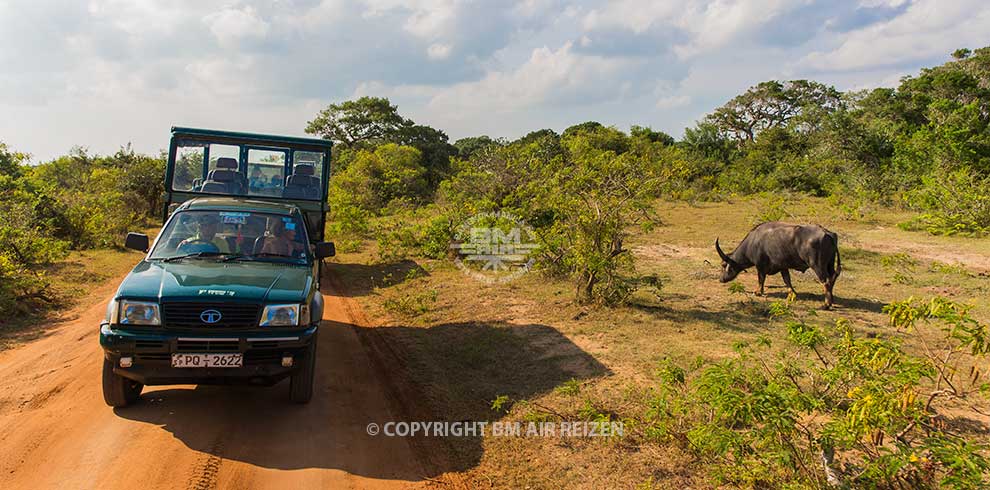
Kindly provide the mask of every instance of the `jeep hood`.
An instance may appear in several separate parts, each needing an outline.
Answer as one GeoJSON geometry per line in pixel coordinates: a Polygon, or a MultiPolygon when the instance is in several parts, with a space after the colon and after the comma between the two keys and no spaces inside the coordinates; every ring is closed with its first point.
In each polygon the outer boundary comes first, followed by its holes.
{"type": "Polygon", "coordinates": [[[125,279],[118,290],[117,297],[163,300],[177,299],[226,300],[273,303],[304,302],[313,283],[312,267],[292,264],[261,262],[220,262],[194,259],[171,263],[141,261],[125,279]]]}

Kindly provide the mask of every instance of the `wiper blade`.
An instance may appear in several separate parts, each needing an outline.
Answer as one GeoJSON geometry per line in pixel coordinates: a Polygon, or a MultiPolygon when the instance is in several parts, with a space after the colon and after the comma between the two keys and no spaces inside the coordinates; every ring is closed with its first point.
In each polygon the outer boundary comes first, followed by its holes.
{"type": "Polygon", "coordinates": [[[238,254],[232,255],[223,259],[224,262],[240,260],[249,260],[247,261],[255,260],[259,258],[279,258],[297,260],[303,260],[300,258],[276,253],[260,252],[262,253],[250,254],[238,254]]]}
{"type": "Polygon", "coordinates": [[[188,258],[207,257],[214,257],[223,255],[227,255],[217,252],[204,252],[200,251],[202,252],[198,252],[175,256],[163,258],[160,260],[163,262],[170,262],[188,258]]]}

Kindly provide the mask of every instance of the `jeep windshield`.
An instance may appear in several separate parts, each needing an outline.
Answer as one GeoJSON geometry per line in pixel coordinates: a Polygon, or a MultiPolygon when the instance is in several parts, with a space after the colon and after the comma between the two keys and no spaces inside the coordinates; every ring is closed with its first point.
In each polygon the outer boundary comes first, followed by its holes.
{"type": "Polygon", "coordinates": [[[153,260],[172,261],[199,259],[261,261],[307,263],[311,260],[305,228],[298,217],[274,214],[237,211],[200,210],[178,211],[163,230],[149,258],[153,260]]]}

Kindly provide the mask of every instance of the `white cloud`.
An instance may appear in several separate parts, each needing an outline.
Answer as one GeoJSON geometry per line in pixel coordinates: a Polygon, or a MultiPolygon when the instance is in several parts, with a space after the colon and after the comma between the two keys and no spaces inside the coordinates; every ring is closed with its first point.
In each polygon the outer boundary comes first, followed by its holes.
{"type": "Polygon", "coordinates": [[[691,97],[687,95],[673,95],[662,97],[656,101],[656,108],[662,110],[683,107],[689,105],[691,101],[691,97]]]}
{"type": "Polygon", "coordinates": [[[590,119],[625,128],[632,124],[649,125],[673,134],[753,84],[769,79],[812,78],[846,89],[896,84],[898,77],[941,62],[957,47],[977,48],[989,42],[990,12],[980,0],[937,3],[933,0],[415,0],[101,0],[74,1],[0,0],[0,67],[0,103],[0,139],[12,147],[47,159],[80,144],[108,153],[129,140],[141,151],[156,151],[166,143],[168,127],[175,124],[298,134],[320,107],[360,95],[389,96],[406,116],[446,131],[453,139],[480,133],[512,137],[543,127],[561,128],[590,119]]]}
{"type": "Polygon", "coordinates": [[[430,59],[435,60],[439,60],[446,59],[451,54],[452,46],[448,44],[439,43],[435,43],[430,45],[427,49],[427,54],[430,59]]]}
{"type": "Polygon", "coordinates": [[[585,30],[620,28],[639,34],[652,30],[676,30],[687,34],[687,39],[672,46],[673,51],[681,57],[686,58],[727,46],[737,38],[754,33],[763,25],[772,21],[782,13],[809,2],[805,0],[797,2],[784,0],[691,0],[686,2],[645,0],[620,0],[606,3],[604,7],[592,10],[584,16],[582,25],[585,30]]]}
{"type": "Polygon", "coordinates": [[[952,51],[960,47],[977,47],[987,43],[987,33],[990,28],[990,13],[982,0],[951,2],[931,0],[919,0],[909,6],[904,13],[888,21],[872,25],[838,37],[834,41],[834,48],[814,51],[803,56],[798,66],[824,71],[865,69],[877,66],[888,66],[928,60],[934,57],[946,56],[952,51]]]}
{"type": "Polygon", "coordinates": [[[571,103],[581,104],[621,95],[615,88],[620,82],[616,78],[622,67],[629,61],[582,55],[574,52],[572,43],[568,42],[556,50],[545,47],[534,49],[526,62],[512,69],[489,71],[481,80],[457,84],[442,91],[430,100],[429,107],[442,111],[479,111],[487,114],[513,111],[545,104],[557,100],[567,100],[571,103]]]}
{"type": "Polygon", "coordinates": [[[203,17],[203,21],[223,47],[236,47],[243,41],[247,39],[264,39],[270,29],[269,23],[259,17],[257,10],[249,5],[242,8],[226,8],[203,17]]]}

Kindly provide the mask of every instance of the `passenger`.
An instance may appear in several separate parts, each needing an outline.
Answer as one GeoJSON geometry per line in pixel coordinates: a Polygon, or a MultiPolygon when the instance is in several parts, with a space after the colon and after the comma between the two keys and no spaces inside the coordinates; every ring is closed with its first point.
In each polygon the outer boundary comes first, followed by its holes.
{"type": "Polygon", "coordinates": [[[295,227],[295,223],[284,223],[280,220],[272,222],[272,236],[267,239],[261,252],[272,254],[291,257],[297,257],[304,249],[303,244],[299,243],[295,240],[296,232],[295,227]]]}
{"type": "Polygon", "coordinates": [[[278,175],[273,175],[271,178],[270,184],[271,188],[276,189],[281,189],[282,185],[282,178],[278,175]]]}
{"type": "Polygon", "coordinates": [[[199,224],[197,233],[179,243],[177,250],[182,250],[184,247],[191,248],[194,243],[209,243],[217,247],[219,253],[231,253],[230,247],[225,239],[216,235],[219,229],[219,220],[217,216],[212,214],[206,214],[199,218],[199,224]]]}
{"type": "Polygon", "coordinates": [[[250,188],[253,190],[257,190],[262,189],[268,184],[261,170],[261,168],[256,166],[252,171],[249,182],[250,188]]]}

